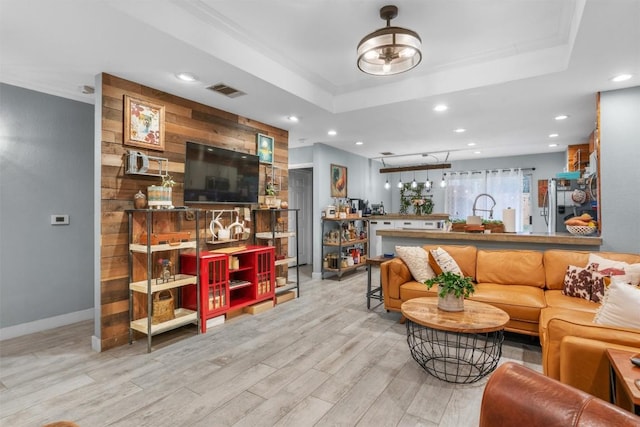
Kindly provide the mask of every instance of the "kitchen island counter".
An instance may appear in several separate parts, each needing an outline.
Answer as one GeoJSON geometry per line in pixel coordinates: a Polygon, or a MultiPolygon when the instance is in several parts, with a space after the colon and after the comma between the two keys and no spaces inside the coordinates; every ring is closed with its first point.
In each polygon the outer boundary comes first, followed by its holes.
{"type": "Polygon", "coordinates": [[[602,244],[602,238],[598,236],[574,236],[568,233],[489,233],[445,232],[436,230],[377,229],[377,235],[382,237],[382,247],[384,253],[394,253],[396,245],[445,244],[468,244],[487,249],[524,249],[543,250],[551,248],[593,251],[597,251],[602,244]]]}

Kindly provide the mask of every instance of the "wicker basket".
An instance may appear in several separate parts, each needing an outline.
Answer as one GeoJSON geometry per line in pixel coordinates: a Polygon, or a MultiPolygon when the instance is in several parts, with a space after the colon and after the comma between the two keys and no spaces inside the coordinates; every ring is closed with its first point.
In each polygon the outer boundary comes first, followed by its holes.
{"type": "Polygon", "coordinates": [[[573,235],[580,235],[584,236],[592,234],[597,231],[597,227],[593,226],[573,226],[567,225],[566,227],[568,232],[573,235]]]}
{"type": "Polygon", "coordinates": [[[154,294],[153,301],[153,307],[152,324],[157,324],[171,320],[175,318],[174,305],[174,299],[171,291],[167,290],[163,290],[154,294]]]}

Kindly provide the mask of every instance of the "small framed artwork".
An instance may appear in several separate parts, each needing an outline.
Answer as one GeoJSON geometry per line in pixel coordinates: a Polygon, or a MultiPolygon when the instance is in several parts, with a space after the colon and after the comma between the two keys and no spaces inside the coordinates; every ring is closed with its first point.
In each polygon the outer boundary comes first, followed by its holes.
{"type": "Polygon", "coordinates": [[[274,160],[274,138],[263,134],[258,133],[256,139],[257,137],[257,153],[259,157],[259,161],[262,163],[273,164],[274,160]]]}
{"type": "Polygon", "coordinates": [[[126,145],[155,150],[163,151],[165,146],[164,136],[165,110],[165,106],[140,98],[136,98],[125,95],[124,100],[124,130],[123,143],[126,145]]]}
{"type": "Polygon", "coordinates": [[[343,198],[347,198],[347,167],[333,164],[330,165],[331,189],[331,197],[343,198]]]}

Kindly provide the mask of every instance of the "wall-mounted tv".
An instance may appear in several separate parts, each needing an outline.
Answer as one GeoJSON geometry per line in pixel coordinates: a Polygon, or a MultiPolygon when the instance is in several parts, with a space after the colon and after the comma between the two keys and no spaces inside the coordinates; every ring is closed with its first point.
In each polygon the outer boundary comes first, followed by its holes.
{"type": "Polygon", "coordinates": [[[220,204],[224,203],[247,204],[258,202],[259,173],[259,156],[192,142],[186,142],[186,149],[184,189],[184,203],[213,203],[220,204]]]}

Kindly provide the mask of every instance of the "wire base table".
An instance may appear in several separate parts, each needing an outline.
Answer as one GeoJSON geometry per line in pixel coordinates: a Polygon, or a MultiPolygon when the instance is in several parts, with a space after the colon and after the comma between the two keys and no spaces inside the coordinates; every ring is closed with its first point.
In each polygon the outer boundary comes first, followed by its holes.
{"type": "Polygon", "coordinates": [[[465,310],[460,312],[448,312],[437,309],[437,298],[422,297],[410,300],[402,304],[402,313],[407,319],[407,340],[412,357],[419,364],[431,375],[443,381],[454,383],[473,383],[486,376],[496,368],[500,358],[504,334],[504,327],[510,318],[504,311],[490,305],[475,301],[465,300],[465,310]]]}

